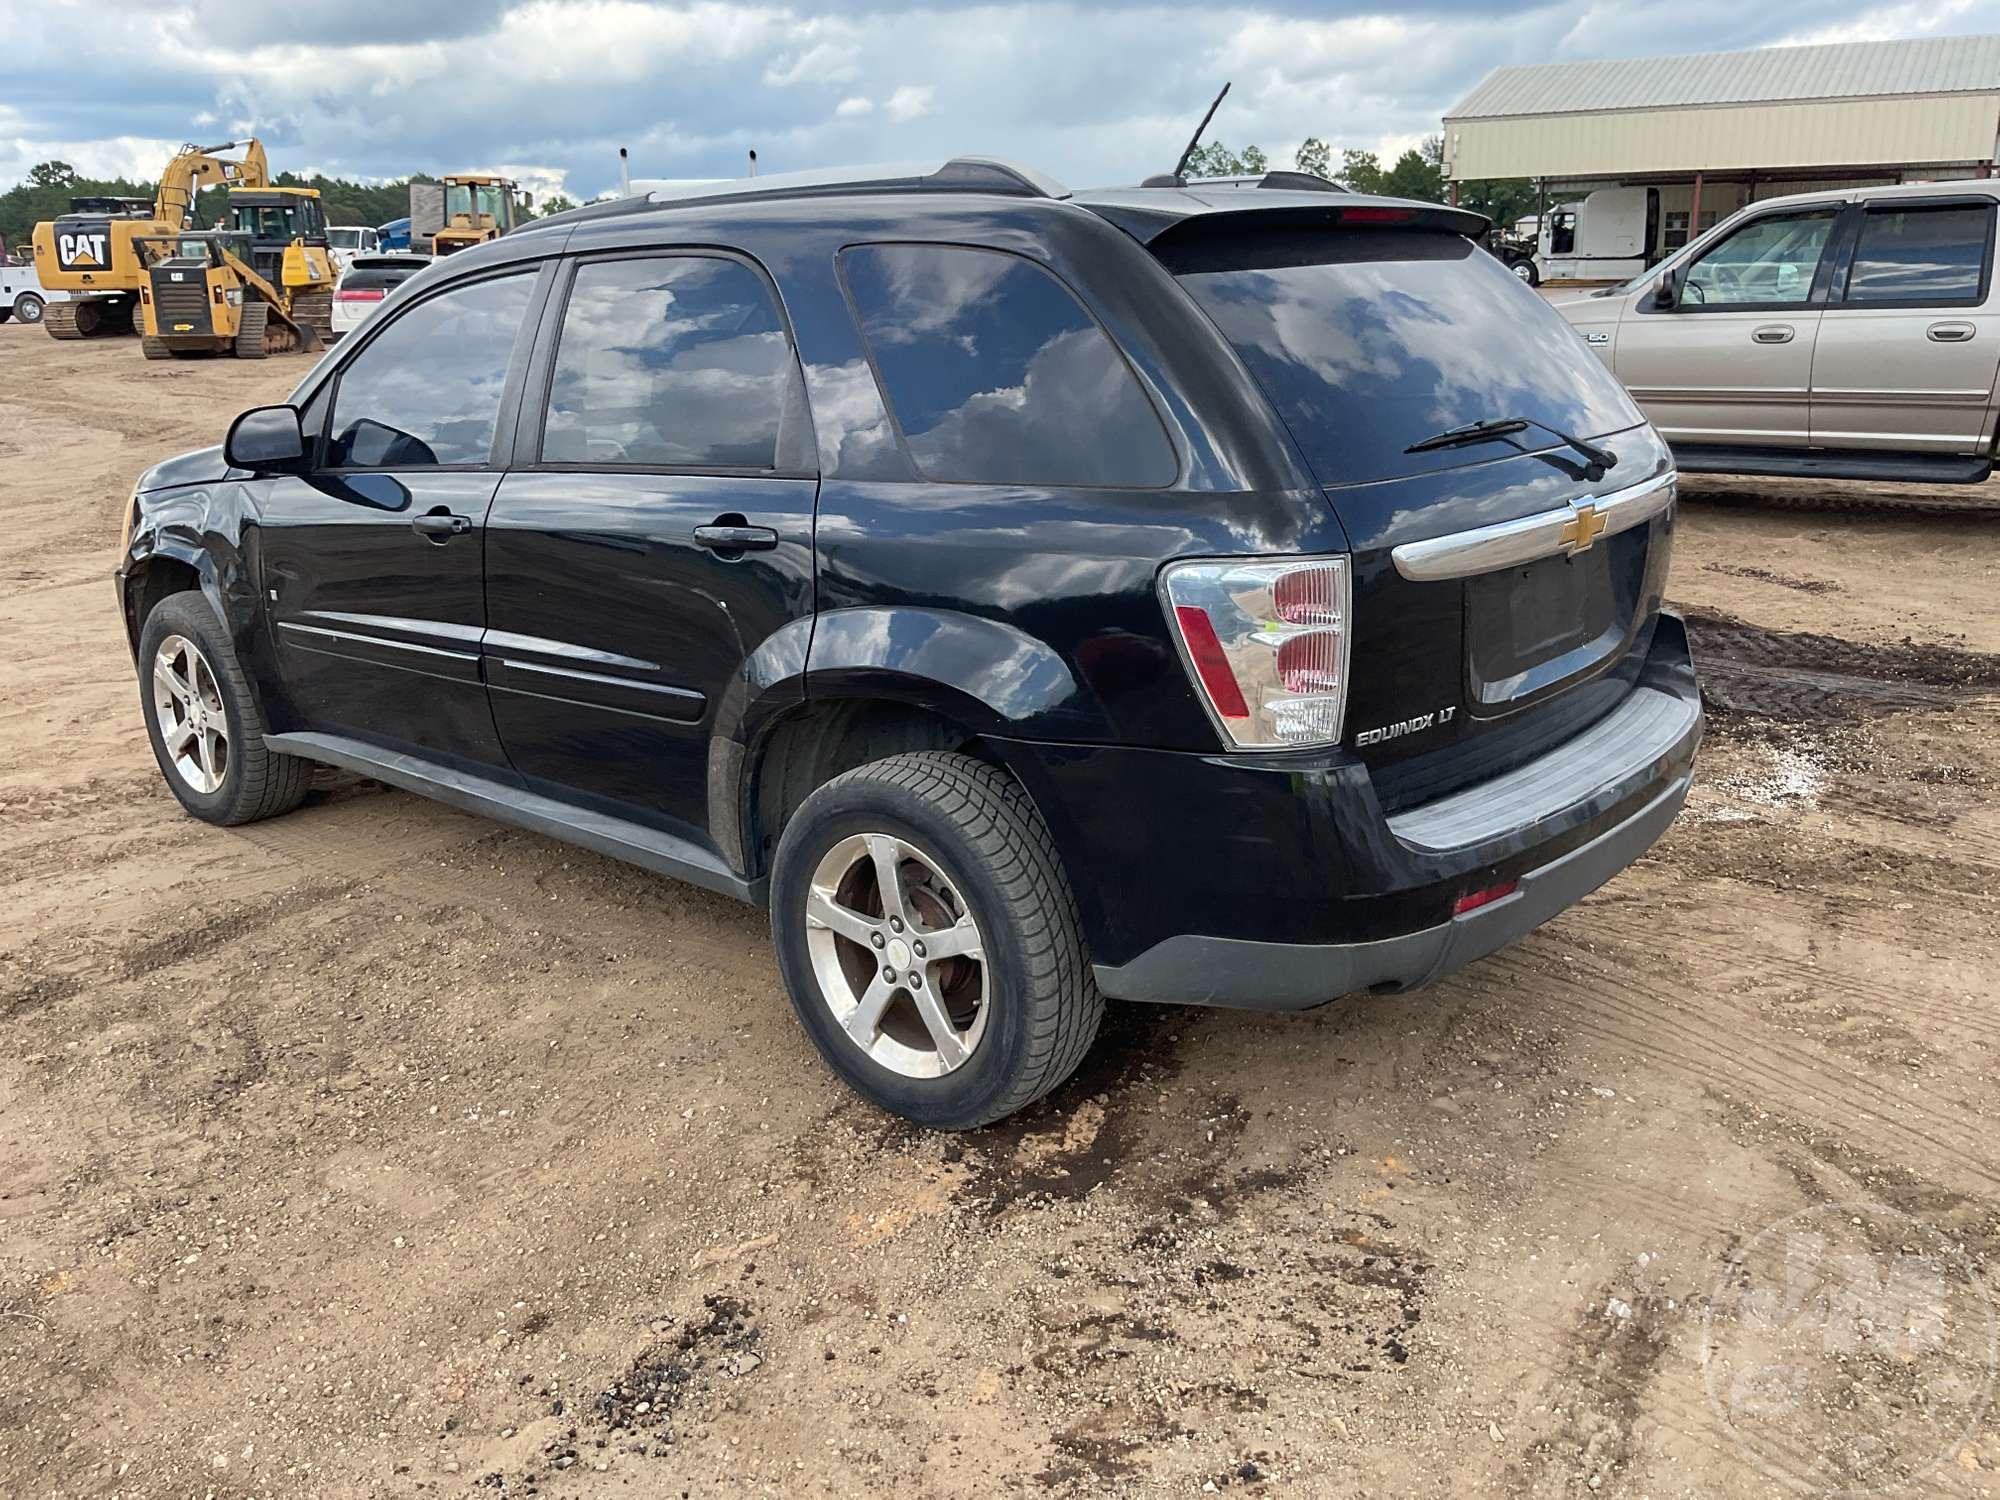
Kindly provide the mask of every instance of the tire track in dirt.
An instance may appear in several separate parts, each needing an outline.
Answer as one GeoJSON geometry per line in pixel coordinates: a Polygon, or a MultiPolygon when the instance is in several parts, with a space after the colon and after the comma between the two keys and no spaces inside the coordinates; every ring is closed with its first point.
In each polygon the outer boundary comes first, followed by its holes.
{"type": "MultiPolygon", "coordinates": [[[[1863,1075],[1808,1056],[1790,1044],[1741,1024],[1727,1036],[1700,1030],[1688,997],[1663,987],[1639,983],[1571,950],[1561,973],[1547,970],[1531,974],[1541,990],[1537,1002],[1564,1016],[1564,1029],[1645,1067],[1726,1082],[1743,1097],[1819,1103],[1821,1115],[1832,1111],[1852,1133],[1869,1141],[1877,1154],[1950,1161],[1965,1177],[1991,1191],[2000,1191],[2000,1175],[1986,1150],[1991,1135],[1961,1126],[1974,1106],[1970,1099],[1951,1111],[1891,1091],[1863,1075]]],[[[1502,970],[1520,971],[1529,957],[1495,955],[1502,970]]],[[[1543,945],[1533,940],[1521,946],[1531,951],[1543,945]]]]}

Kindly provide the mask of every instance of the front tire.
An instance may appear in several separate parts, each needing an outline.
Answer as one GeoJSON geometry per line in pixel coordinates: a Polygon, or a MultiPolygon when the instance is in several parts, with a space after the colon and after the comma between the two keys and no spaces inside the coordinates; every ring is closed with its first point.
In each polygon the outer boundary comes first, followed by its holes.
{"type": "Polygon", "coordinates": [[[141,631],[139,658],[142,712],[155,756],[173,794],[191,815],[217,825],[239,825],[293,810],[306,795],[312,770],[307,762],[266,749],[262,716],[228,638],[202,594],[186,591],[164,599],[147,617],[141,631]]]}
{"type": "Polygon", "coordinates": [[[814,792],[787,824],[777,852],[772,888],[772,921],[780,965],[796,1014],[821,1054],[853,1089],[881,1107],[927,1127],[964,1130],[1006,1117],[1051,1091],[1077,1068],[1097,1034],[1103,1008],[1081,939],[1075,903],[1048,830],[1018,782],[972,757],[943,751],[899,754],[846,773],[814,792]]]}
{"type": "Polygon", "coordinates": [[[25,293],[18,297],[14,305],[13,316],[23,324],[38,324],[43,320],[45,309],[44,299],[33,293],[25,293]]]}

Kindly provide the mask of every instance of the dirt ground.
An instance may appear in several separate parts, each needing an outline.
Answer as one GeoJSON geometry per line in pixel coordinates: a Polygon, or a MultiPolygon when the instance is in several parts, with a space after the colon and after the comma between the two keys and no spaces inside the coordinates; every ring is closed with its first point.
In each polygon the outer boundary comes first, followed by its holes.
{"type": "Polygon", "coordinates": [[[816,1061],[782,998],[762,914],[579,851],[366,784],[328,793],[289,818],[227,832],[182,817],[149,757],[109,578],[124,496],[149,461],[218,438],[234,410],[284,394],[304,363],[146,365],[132,343],[70,345],[0,327],[0,631],[0,1493],[11,1496],[914,1494],[1711,1496],[1876,1490],[1966,1496],[2000,1493],[1991,1295],[2000,1281],[2000,801],[2000,489],[1913,496],[1870,487],[1690,484],[1670,593],[1692,616],[1713,718],[1690,808],[1650,857],[1533,937],[1423,994],[1349,1000],[1307,1017],[1117,1009],[1082,1075],[1028,1115],[969,1137],[924,1136],[851,1099],[816,1061]]]}

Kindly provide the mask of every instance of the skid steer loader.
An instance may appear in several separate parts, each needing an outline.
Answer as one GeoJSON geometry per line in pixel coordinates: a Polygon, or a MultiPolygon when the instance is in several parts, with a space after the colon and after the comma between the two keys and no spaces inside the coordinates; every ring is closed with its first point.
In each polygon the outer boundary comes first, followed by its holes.
{"type": "Polygon", "coordinates": [[[272,353],[319,350],[330,335],[334,275],[319,195],[312,189],[278,187],[231,191],[229,228],[142,238],[141,248],[148,261],[147,284],[141,289],[142,351],[149,360],[196,354],[230,354],[242,358],[261,358],[272,353]]]}

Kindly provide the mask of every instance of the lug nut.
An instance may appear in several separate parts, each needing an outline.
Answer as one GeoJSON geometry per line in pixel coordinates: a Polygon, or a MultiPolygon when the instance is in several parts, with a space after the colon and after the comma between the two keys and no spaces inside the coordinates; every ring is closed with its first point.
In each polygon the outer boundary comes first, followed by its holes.
{"type": "Polygon", "coordinates": [[[891,917],[890,921],[890,925],[893,931],[899,933],[903,931],[904,925],[900,917],[891,917]]]}
{"type": "Polygon", "coordinates": [[[912,988],[922,988],[922,976],[913,972],[910,977],[909,981],[912,988]]]}
{"type": "Polygon", "coordinates": [[[879,949],[885,946],[885,940],[879,931],[871,932],[870,940],[873,946],[879,949]]]}
{"type": "Polygon", "coordinates": [[[914,943],[914,953],[919,957],[924,957],[926,954],[926,949],[924,944],[920,939],[914,943]]]}
{"type": "Polygon", "coordinates": [[[885,968],[882,972],[882,976],[885,982],[894,983],[896,976],[894,969],[885,968]]]}

